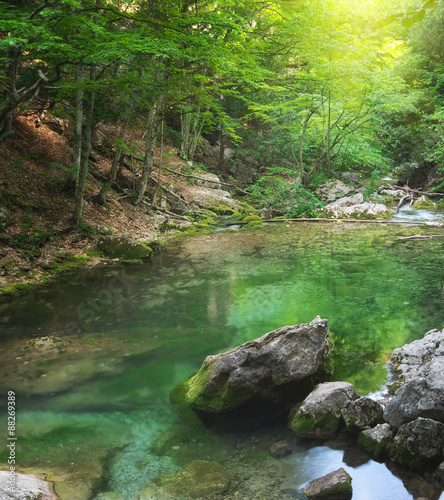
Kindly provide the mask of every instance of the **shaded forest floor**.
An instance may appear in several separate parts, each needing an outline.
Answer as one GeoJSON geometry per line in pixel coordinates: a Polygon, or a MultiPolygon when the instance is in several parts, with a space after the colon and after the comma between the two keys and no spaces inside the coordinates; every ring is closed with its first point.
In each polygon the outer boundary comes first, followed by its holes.
{"type": "MultiPolygon", "coordinates": [[[[66,189],[66,182],[72,160],[72,132],[60,121],[55,123],[55,131],[44,124],[36,127],[33,117],[21,117],[15,121],[15,135],[5,141],[0,147],[0,209],[5,208],[11,216],[11,223],[4,232],[0,232],[0,287],[5,295],[16,295],[20,293],[19,283],[39,283],[51,278],[45,269],[45,262],[57,252],[66,251],[78,257],[83,266],[90,267],[111,260],[93,251],[101,234],[129,233],[135,237],[150,241],[177,233],[173,228],[165,234],[165,227],[169,221],[167,200],[158,192],[153,182],[149,184],[143,206],[135,207],[131,202],[140,175],[135,161],[130,159],[119,167],[116,182],[108,193],[106,204],[102,206],[94,201],[111,168],[113,153],[108,147],[117,137],[117,127],[102,127],[99,138],[90,158],[90,172],[87,180],[83,221],[81,226],[74,230],[71,221],[74,210],[74,193],[66,189]],[[157,201],[156,206],[148,206],[153,197],[157,201]]],[[[166,143],[163,148],[162,165],[179,172],[192,173],[188,164],[179,159],[177,150],[166,143]]],[[[187,189],[188,179],[163,172],[159,182],[179,194],[187,189]]],[[[134,128],[130,133],[129,142],[134,145],[136,154],[143,156],[142,147],[138,152],[137,145],[143,143],[141,134],[134,128]]],[[[155,165],[160,164],[160,147],[156,147],[155,165]]],[[[158,168],[152,173],[158,179],[158,168]]]]}

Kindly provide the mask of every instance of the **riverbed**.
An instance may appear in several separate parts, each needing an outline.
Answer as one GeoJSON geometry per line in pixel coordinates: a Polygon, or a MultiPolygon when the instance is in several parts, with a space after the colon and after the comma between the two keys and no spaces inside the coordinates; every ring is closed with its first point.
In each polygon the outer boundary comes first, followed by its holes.
{"type": "MultiPolygon", "coordinates": [[[[308,322],[318,315],[327,319],[335,340],[334,372],[332,379],[352,382],[360,395],[383,396],[390,378],[386,359],[393,349],[423,336],[427,330],[443,327],[442,300],[442,239],[398,241],[398,237],[434,231],[430,228],[361,223],[303,223],[271,224],[258,229],[225,230],[177,241],[155,257],[152,263],[134,267],[109,267],[71,278],[1,307],[2,366],[0,376],[1,391],[16,391],[17,403],[18,464],[26,471],[48,472],[50,479],[59,479],[56,489],[63,500],[87,500],[100,491],[113,491],[128,500],[153,477],[176,471],[193,459],[215,460],[222,464],[232,477],[231,489],[224,498],[265,499],[304,498],[299,491],[306,482],[343,466],[353,478],[354,499],[402,500],[413,498],[408,489],[416,478],[400,468],[375,462],[344,439],[321,444],[293,442],[294,454],[281,460],[270,457],[269,446],[280,439],[290,439],[283,420],[268,427],[246,430],[205,429],[197,423],[185,426],[169,402],[169,391],[196,372],[206,355],[220,352],[282,326],[308,322]],[[53,349],[38,351],[28,342],[43,335],[61,339],[53,349]],[[163,447],[158,444],[167,432],[171,437],[163,447]]],[[[6,415],[1,415],[2,433],[6,436],[6,415]]],[[[8,451],[4,448],[0,459],[5,462],[8,451]]]]}

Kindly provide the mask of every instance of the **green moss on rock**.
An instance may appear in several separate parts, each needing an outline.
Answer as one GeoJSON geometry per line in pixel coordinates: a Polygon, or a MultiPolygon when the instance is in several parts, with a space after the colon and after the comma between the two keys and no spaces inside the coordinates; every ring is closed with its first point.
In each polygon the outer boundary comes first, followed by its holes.
{"type": "Polygon", "coordinates": [[[249,223],[252,222],[257,221],[261,221],[261,219],[259,215],[249,215],[244,218],[243,217],[243,222],[249,223]]]}
{"type": "Polygon", "coordinates": [[[329,436],[334,434],[338,430],[340,422],[340,418],[334,416],[332,412],[310,415],[304,414],[299,411],[296,414],[290,424],[290,428],[297,436],[310,438],[315,437],[329,436]]]}
{"type": "Polygon", "coordinates": [[[414,202],[413,207],[415,209],[434,209],[438,206],[435,203],[424,195],[423,195],[414,202]]]}
{"type": "Polygon", "coordinates": [[[5,287],[0,290],[0,297],[14,297],[18,296],[22,294],[22,292],[30,290],[34,287],[34,284],[26,282],[22,283],[18,283],[9,285],[5,287]]]}

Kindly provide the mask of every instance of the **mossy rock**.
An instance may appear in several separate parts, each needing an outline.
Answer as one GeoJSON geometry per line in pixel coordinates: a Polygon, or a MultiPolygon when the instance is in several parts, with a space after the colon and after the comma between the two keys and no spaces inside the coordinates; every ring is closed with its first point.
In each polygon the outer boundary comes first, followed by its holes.
{"type": "MultiPolygon", "coordinates": [[[[219,463],[205,460],[195,460],[188,464],[181,470],[177,473],[164,475],[154,478],[150,483],[158,488],[160,493],[166,494],[166,499],[169,495],[178,498],[206,498],[215,495],[224,493],[227,489],[229,485],[229,477],[225,470],[219,463]]],[[[138,494],[140,499],[144,498],[143,488],[138,494]]],[[[163,496],[158,498],[164,498],[163,496]]]]}
{"type": "Polygon", "coordinates": [[[237,408],[250,399],[250,394],[239,391],[230,393],[227,385],[219,386],[218,390],[213,392],[209,395],[203,389],[207,384],[213,373],[213,363],[210,361],[203,365],[196,375],[183,384],[186,391],[185,398],[185,402],[195,408],[208,413],[220,413],[232,408],[237,408]]]}
{"type": "Polygon", "coordinates": [[[129,234],[123,233],[121,234],[111,235],[107,235],[100,237],[97,245],[99,249],[103,251],[110,256],[114,258],[118,258],[126,260],[141,259],[146,259],[151,257],[153,253],[152,249],[148,244],[134,240],[129,234]]]}
{"type": "Polygon", "coordinates": [[[253,214],[255,215],[247,215],[247,216],[243,218],[243,222],[249,223],[252,222],[257,221],[261,221],[261,219],[259,215],[253,214]]]}
{"type": "Polygon", "coordinates": [[[233,215],[236,211],[235,209],[230,206],[223,204],[217,204],[211,206],[211,212],[213,212],[220,215],[233,215]]]}
{"type": "Polygon", "coordinates": [[[357,442],[358,446],[375,458],[379,459],[389,454],[388,451],[393,439],[393,432],[388,424],[379,424],[372,429],[362,431],[359,435],[357,442]]]}
{"type": "Polygon", "coordinates": [[[322,413],[311,415],[301,414],[297,413],[291,422],[290,428],[297,436],[310,438],[313,437],[330,437],[338,430],[341,419],[330,413],[322,413]]]}
{"type": "Polygon", "coordinates": [[[95,247],[93,248],[92,248],[85,250],[85,254],[90,257],[105,257],[106,255],[106,253],[99,249],[95,247]]]}
{"type": "Polygon", "coordinates": [[[438,206],[435,203],[424,195],[423,195],[415,201],[413,205],[414,210],[415,209],[434,209],[438,206]]]}
{"type": "Polygon", "coordinates": [[[243,217],[243,213],[239,211],[234,212],[231,216],[233,218],[242,219],[243,217]]]}
{"type": "Polygon", "coordinates": [[[303,492],[309,500],[347,500],[351,499],[353,495],[352,484],[352,477],[342,468],[339,469],[328,474],[311,482],[310,487],[303,490],[303,492]]]}
{"type": "Polygon", "coordinates": [[[1,289],[0,290],[0,297],[16,297],[20,296],[23,292],[28,291],[29,291],[34,288],[35,285],[32,283],[23,282],[25,283],[18,283],[9,285],[1,289]]]}

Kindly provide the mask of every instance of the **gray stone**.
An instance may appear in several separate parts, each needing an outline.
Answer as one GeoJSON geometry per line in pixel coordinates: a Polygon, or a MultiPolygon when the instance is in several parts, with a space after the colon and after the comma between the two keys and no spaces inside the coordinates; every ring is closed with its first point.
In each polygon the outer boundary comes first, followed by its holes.
{"type": "Polygon", "coordinates": [[[354,191],[354,188],[350,187],[345,184],[340,180],[334,180],[323,184],[319,185],[315,191],[316,196],[322,201],[329,203],[354,191]]]}
{"type": "Polygon", "coordinates": [[[359,178],[355,172],[341,172],[339,175],[340,180],[347,183],[352,184],[356,186],[360,186],[359,178]]]}
{"type": "Polygon", "coordinates": [[[357,193],[357,194],[339,199],[326,205],[322,210],[322,212],[335,218],[368,217],[380,216],[385,217],[392,213],[386,206],[380,203],[375,203],[363,202],[363,193],[357,193]]]}
{"type": "Polygon", "coordinates": [[[436,480],[442,485],[444,485],[444,462],[441,462],[433,475],[436,480]]]}
{"type": "Polygon", "coordinates": [[[398,389],[392,399],[385,408],[384,413],[384,418],[387,423],[396,428],[419,417],[431,418],[444,423],[444,388],[431,386],[425,378],[419,378],[410,381],[406,384],[398,389]]]}
{"type": "Polygon", "coordinates": [[[341,412],[347,428],[350,432],[357,434],[364,430],[373,428],[375,425],[383,423],[383,408],[381,404],[367,397],[363,397],[353,401],[347,401],[344,406],[341,412]]]}
{"type": "Polygon", "coordinates": [[[53,483],[48,482],[35,475],[24,474],[7,471],[0,471],[0,499],[5,500],[58,500],[59,498],[54,491],[53,483]]]}
{"type": "Polygon", "coordinates": [[[438,463],[443,459],[444,437],[444,424],[427,418],[420,418],[400,426],[392,444],[390,450],[390,458],[394,461],[415,469],[422,469],[429,466],[434,463],[438,463]]]}
{"type": "Polygon", "coordinates": [[[357,440],[358,446],[363,449],[375,458],[380,458],[388,454],[389,446],[393,439],[393,431],[389,424],[385,423],[376,425],[374,428],[362,431],[357,440]]]}
{"type": "Polygon", "coordinates": [[[320,478],[314,480],[309,488],[304,489],[303,492],[309,500],[347,500],[352,498],[353,493],[350,475],[342,468],[341,468],[320,478]]]}
{"type": "Polygon", "coordinates": [[[197,180],[196,183],[199,186],[201,186],[213,189],[220,189],[222,188],[219,177],[217,175],[209,173],[205,173],[197,175],[201,178],[205,180],[197,180]]]}
{"type": "Polygon", "coordinates": [[[313,392],[310,393],[294,416],[290,424],[290,428],[297,437],[325,439],[333,436],[338,429],[341,421],[341,410],[347,402],[355,400],[359,397],[356,393],[352,384],[345,382],[327,382],[318,385],[313,392]]]}
{"type": "Polygon", "coordinates": [[[10,211],[3,207],[0,207],[0,231],[3,231],[13,223],[13,219],[12,215],[10,211]]]}
{"type": "Polygon", "coordinates": [[[99,249],[105,252],[111,257],[125,259],[141,259],[150,257],[153,253],[152,249],[148,245],[136,240],[128,233],[119,233],[121,234],[109,235],[104,235],[99,238],[97,245],[99,249]]]}
{"type": "Polygon", "coordinates": [[[254,407],[263,404],[273,407],[274,411],[285,412],[285,405],[293,403],[304,398],[308,393],[313,380],[324,380],[331,374],[331,366],[328,322],[318,316],[311,323],[283,327],[228,351],[214,356],[208,356],[197,374],[186,383],[186,401],[194,409],[209,413],[220,413],[240,408],[246,405],[254,407]]]}
{"type": "Polygon", "coordinates": [[[444,330],[439,330],[435,329],[426,333],[424,337],[393,351],[390,360],[392,366],[399,379],[396,383],[398,386],[406,383],[411,380],[418,378],[425,378],[429,383],[431,387],[437,387],[444,388],[444,378],[442,375],[444,372],[444,330]]]}

